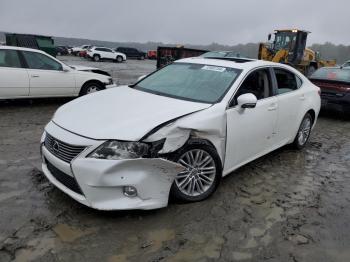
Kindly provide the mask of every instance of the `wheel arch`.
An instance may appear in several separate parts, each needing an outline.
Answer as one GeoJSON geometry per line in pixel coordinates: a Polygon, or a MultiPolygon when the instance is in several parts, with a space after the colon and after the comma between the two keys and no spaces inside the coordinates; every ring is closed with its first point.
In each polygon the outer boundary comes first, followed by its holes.
{"type": "Polygon", "coordinates": [[[184,149],[183,148],[189,145],[206,145],[212,147],[213,151],[214,149],[217,155],[221,166],[220,165],[221,173],[222,173],[224,165],[223,161],[224,161],[220,155],[219,151],[218,153],[218,148],[208,139],[200,137],[198,137],[190,135],[187,141],[179,148],[173,152],[168,153],[164,154],[168,157],[166,158],[170,157],[180,151],[184,149]]]}
{"type": "Polygon", "coordinates": [[[79,92],[79,94],[80,96],[83,89],[87,84],[93,83],[97,83],[102,87],[100,88],[105,89],[105,85],[100,80],[94,79],[90,79],[86,81],[81,85],[79,92]]]}

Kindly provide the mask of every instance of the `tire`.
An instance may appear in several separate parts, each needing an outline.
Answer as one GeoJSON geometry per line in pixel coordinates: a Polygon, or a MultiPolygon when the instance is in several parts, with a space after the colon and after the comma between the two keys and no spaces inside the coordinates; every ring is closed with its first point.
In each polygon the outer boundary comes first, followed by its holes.
{"type": "Polygon", "coordinates": [[[140,60],[144,60],[146,58],[142,55],[140,58],[140,60]]]}
{"type": "Polygon", "coordinates": [[[122,56],[117,56],[116,59],[117,62],[119,63],[123,62],[123,60],[122,56]]]}
{"type": "Polygon", "coordinates": [[[294,148],[301,150],[306,145],[311,133],[312,123],[313,125],[313,119],[310,113],[307,113],[302,120],[295,138],[293,144],[294,148]]]}
{"type": "Polygon", "coordinates": [[[97,82],[89,82],[85,84],[84,84],[80,91],[79,96],[83,96],[89,94],[99,91],[103,90],[104,88],[102,84],[97,82]]]}
{"type": "Polygon", "coordinates": [[[170,157],[172,161],[176,162],[188,168],[186,170],[178,174],[173,183],[171,188],[170,195],[171,197],[184,202],[195,202],[204,200],[214,193],[220,182],[222,175],[222,167],[220,158],[215,149],[208,142],[200,140],[190,140],[188,143],[170,157]],[[192,153],[192,160],[198,160],[192,162],[196,168],[189,167],[191,162],[189,158],[192,153]],[[202,169],[197,164],[203,162],[202,169]]]}
{"type": "Polygon", "coordinates": [[[93,55],[93,61],[98,62],[100,61],[100,56],[98,55],[93,55]]]}

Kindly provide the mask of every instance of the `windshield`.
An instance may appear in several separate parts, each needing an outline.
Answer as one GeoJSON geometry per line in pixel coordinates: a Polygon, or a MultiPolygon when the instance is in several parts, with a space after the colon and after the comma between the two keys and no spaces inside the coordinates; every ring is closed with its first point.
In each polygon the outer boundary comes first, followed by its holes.
{"type": "Polygon", "coordinates": [[[350,71],[349,69],[331,68],[320,68],[312,74],[310,78],[313,79],[320,79],[336,81],[349,82],[350,82],[350,71]]]}
{"type": "Polygon", "coordinates": [[[198,102],[211,103],[219,102],[224,96],[239,75],[241,70],[232,68],[199,64],[175,63],[163,68],[137,83],[133,88],[148,92],[180,99],[198,102]]]}
{"type": "Polygon", "coordinates": [[[295,41],[296,41],[296,35],[295,33],[285,32],[278,32],[277,34],[276,32],[274,46],[276,50],[284,49],[288,49],[293,50],[295,41]]]}

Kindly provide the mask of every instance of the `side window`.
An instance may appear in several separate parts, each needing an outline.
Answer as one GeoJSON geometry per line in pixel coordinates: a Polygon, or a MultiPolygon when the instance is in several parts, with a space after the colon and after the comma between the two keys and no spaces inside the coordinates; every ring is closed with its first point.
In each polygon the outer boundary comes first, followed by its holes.
{"type": "Polygon", "coordinates": [[[272,96],[272,83],[269,70],[267,69],[259,69],[249,74],[243,82],[236,93],[234,98],[233,105],[236,105],[237,101],[237,99],[240,95],[250,93],[254,94],[257,98],[258,100],[266,98],[272,96]]]}
{"type": "Polygon", "coordinates": [[[95,48],[95,51],[103,51],[103,49],[101,48],[95,48]]]}
{"type": "Polygon", "coordinates": [[[20,68],[22,67],[21,64],[17,51],[13,50],[9,50],[3,49],[4,50],[0,50],[0,67],[7,67],[20,68]]]}
{"type": "MultiPolygon", "coordinates": [[[[295,74],[286,70],[282,69],[276,69],[275,67],[274,71],[276,76],[277,84],[277,95],[282,94],[296,90],[301,86],[297,84],[297,78],[295,74]]],[[[301,80],[300,82],[299,84],[301,84],[301,80]]]]}
{"type": "Polygon", "coordinates": [[[62,65],[56,61],[45,55],[40,53],[24,51],[23,54],[27,63],[29,68],[32,69],[51,70],[56,70],[58,71],[62,70],[62,65]]]}

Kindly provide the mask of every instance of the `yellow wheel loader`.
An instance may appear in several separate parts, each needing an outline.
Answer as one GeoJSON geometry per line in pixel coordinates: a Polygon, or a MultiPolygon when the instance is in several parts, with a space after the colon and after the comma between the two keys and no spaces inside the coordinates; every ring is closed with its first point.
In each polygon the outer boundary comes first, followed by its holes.
{"type": "Polygon", "coordinates": [[[268,43],[260,43],[259,48],[258,59],[265,60],[280,63],[284,63],[292,66],[296,68],[300,71],[307,76],[311,75],[314,71],[321,67],[328,66],[336,66],[336,60],[321,60],[319,52],[316,52],[310,49],[306,48],[307,37],[310,32],[302,30],[294,29],[288,29],[286,30],[275,30],[274,39],[271,43],[271,34],[269,34],[268,39],[268,43]]]}

